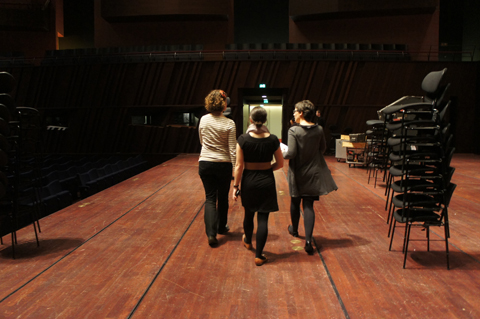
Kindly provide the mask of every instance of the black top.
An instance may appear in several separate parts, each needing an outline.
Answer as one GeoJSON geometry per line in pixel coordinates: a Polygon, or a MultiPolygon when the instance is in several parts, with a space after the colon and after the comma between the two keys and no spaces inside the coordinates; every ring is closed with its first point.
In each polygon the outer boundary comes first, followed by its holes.
{"type": "Polygon", "coordinates": [[[283,154],[284,158],[289,160],[289,168],[287,177],[289,185],[290,197],[315,196],[325,195],[334,190],[338,189],[325,160],[323,154],[326,148],[326,143],[323,128],[317,125],[298,125],[290,128],[288,132],[288,151],[283,154]]]}
{"type": "Polygon", "coordinates": [[[280,143],[277,137],[272,134],[268,137],[264,138],[255,138],[247,134],[242,134],[237,141],[239,145],[242,149],[244,154],[244,162],[248,162],[252,163],[257,162],[271,162],[273,154],[279,147],[280,143]]]}
{"type": "Polygon", "coordinates": [[[325,119],[321,117],[318,117],[317,120],[317,125],[322,126],[320,127],[325,128],[325,119]]]}

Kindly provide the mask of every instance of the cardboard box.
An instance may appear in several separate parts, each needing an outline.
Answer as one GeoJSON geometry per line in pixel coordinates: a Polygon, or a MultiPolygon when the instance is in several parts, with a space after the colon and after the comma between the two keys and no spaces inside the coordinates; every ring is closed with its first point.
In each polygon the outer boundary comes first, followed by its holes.
{"type": "Polygon", "coordinates": [[[342,147],[355,148],[359,148],[364,149],[366,147],[366,143],[364,142],[355,143],[348,141],[342,141],[342,147]]]}
{"type": "Polygon", "coordinates": [[[365,142],[366,138],[366,134],[364,133],[354,133],[356,134],[351,134],[349,135],[351,143],[352,142],[365,142]]]}

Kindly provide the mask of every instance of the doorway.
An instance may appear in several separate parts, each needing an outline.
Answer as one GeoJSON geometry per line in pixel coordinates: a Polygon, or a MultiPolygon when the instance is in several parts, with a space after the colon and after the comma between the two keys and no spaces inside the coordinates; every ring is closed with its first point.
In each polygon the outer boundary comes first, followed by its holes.
{"type": "Polygon", "coordinates": [[[286,94],[284,89],[241,89],[242,103],[243,109],[242,107],[243,132],[245,132],[250,124],[251,124],[249,120],[250,112],[254,107],[261,106],[267,111],[267,121],[265,125],[269,130],[271,134],[276,135],[281,142],[284,132],[283,128],[285,120],[284,111],[284,103],[286,94]]]}

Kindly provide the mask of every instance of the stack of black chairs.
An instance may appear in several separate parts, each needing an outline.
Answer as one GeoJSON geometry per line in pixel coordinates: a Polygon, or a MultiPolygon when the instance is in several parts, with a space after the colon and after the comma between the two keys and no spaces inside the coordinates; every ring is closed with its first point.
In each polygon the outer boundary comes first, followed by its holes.
{"type": "Polygon", "coordinates": [[[387,175],[386,173],[389,166],[387,141],[388,135],[388,131],[386,128],[386,124],[384,120],[369,120],[365,123],[371,128],[366,131],[366,141],[367,145],[366,152],[366,163],[368,178],[368,183],[370,183],[371,176],[374,180],[374,187],[376,187],[378,174],[379,172],[383,173],[383,181],[385,181],[387,175]]]}
{"type": "MultiPolygon", "coordinates": [[[[3,244],[3,236],[10,233],[13,223],[11,206],[7,196],[10,186],[10,182],[8,176],[8,160],[11,147],[10,144],[10,129],[9,124],[14,108],[12,104],[12,100],[9,94],[13,89],[14,85],[14,79],[12,75],[6,72],[0,72],[0,243],[3,244]]],[[[14,235],[12,232],[12,240],[14,235]]]]}
{"type": "Polygon", "coordinates": [[[17,107],[9,93],[13,90],[14,80],[10,73],[0,72],[1,83],[0,106],[3,110],[2,117],[2,129],[1,133],[4,138],[5,156],[1,166],[6,186],[1,198],[0,211],[1,218],[0,225],[0,237],[11,233],[12,243],[12,253],[15,258],[15,245],[17,241],[16,231],[32,223],[34,229],[37,245],[39,245],[37,226],[40,232],[40,226],[39,222],[40,214],[39,210],[41,206],[39,200],[40,196],[37,182],[40,176],[40,165],[38,159],[39,143],[41,139],[40,118],[37,109],[22,107],[17,107]]]}
{"type": "Polygon", "coordinates": [[[384,117],[385,127],[388,131],[387,139],[389,164],[386,194],[387,198],[389,233],[391,237],[389,250],[391,250],[396,227],[404,224],[403,259],[403,268],[405,268],[409,242],[415,240],[410,237],[412,227],[420,227],[426,234],[426,239],[417,239],[427,241],[427,251],[430,251],[430,228],[435,226],[443,228],[446,254],[447,268],[449,269],[448,239],[450,235],[448,213],[448,207],[456,185],[450,182],[455,169],[450,164],[455,149],[452,145],[453,136],[450,131],[450,125],[445,118],[445,114],[449,107],[451,101],[444,101],[444,95],[450,84],[441,85],[446,69],[430,73],[423,79],[422,86],[427,95],[423,97],[406,97],[381,110],[384,117]]]}

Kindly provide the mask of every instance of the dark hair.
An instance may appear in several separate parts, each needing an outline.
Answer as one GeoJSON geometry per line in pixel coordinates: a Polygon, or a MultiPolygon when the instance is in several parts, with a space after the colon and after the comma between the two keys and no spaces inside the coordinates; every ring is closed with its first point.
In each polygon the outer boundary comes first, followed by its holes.
{"type": "Polygon", "coordinates": [[[303,100],[295,104],[295,109],[299,112],[303,112],[303,116],[306,121],[309,122],[314,122],[316,114],[316,110],[314,105],[311,101],[307,100],[303,100]]]}
{"type": "Polygon", "coordinates": [[[224,109],[224,101],[226,104],[227,98],[227,94],[222,90],[212,90],[205,98],[205,108],[206,108],[208,112],[222,112],[224,109]]]}
{"type": "Polygon", "coordinates": [[[255,124],[257,128],[259,128],[266,122],[267,118],[267,113],[265,109],[263,107],[257,106],[252,109],[250,113],[250,116],[252,120],[253,124],[255,124]]]}

